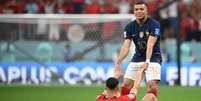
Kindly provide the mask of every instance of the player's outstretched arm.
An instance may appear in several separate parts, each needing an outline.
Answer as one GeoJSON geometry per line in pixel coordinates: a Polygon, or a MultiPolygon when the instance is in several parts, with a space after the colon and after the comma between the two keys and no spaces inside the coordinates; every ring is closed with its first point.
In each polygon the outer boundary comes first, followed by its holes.
{"type": "Polygon", "coordinates": [[[146,68],[140,67],[142,68],[138,68],[140,69],[138,70],[136,75],[136,79],[134,83],[134,85],[130,92],[130,93],[134,93],[136,96],[141,82],[143,73],[146,68]]]}
{"type": "Polygon", "coordinates": [[[116,61],[115,62],[115,77],[118,78],[123,75],[120,65],[125,58],[126,58],[128,54],[131,41],[130,39],[125,39],[125,40],[122,47],[121,48],[120,52],[116,61]]]}

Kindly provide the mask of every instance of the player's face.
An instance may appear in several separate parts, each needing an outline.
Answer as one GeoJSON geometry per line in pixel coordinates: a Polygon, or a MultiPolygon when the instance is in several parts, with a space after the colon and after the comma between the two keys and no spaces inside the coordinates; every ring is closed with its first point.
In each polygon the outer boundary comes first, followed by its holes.
{"type": "Polygon", "coordinates": [[[145,4],[136,4],[138,5],[134,5],[134,14],[137,20],[138,18],[139,20],[145,18],[146,15],[147,17],[147,8],[145,4]]]}

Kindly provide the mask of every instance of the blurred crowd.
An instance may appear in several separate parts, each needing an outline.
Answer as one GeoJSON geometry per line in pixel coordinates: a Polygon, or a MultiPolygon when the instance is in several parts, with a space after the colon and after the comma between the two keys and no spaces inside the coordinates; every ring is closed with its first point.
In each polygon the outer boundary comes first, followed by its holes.
{"type": "MultiPolygon", "coordinates": [[[[6,14],[10,14],[15,13],[13,14],[32,13],[42,14],[46,13],[69,14],[119,14],[117,13],[124,14],[133,13],[132,9],[132,5],[135,0],[1,0],[0,3],[0,13],[6,14]]],[[[162,39],[169,38],[175,38],[176,34],[176,33],[180,28],[181,39],[185,41],[189,41],[193,40],[200,41],[201,39],[200,31],[201,29],[201,10],[200,12],[201,6],[201,1],[199,0],[177,0],[180,2],[178,3],[176,2],[172,3],[163,9],[160,9],[159,12],[154,12],[157,10],[161,7],[165,6],[167,3],[172,1],[174,0],[146,0],[148,7],[148,11],[150,15],[154,13],[159,21],[160,21],[162,30],[162,39]],[[178,19],[178,12],[177,8],[179,7],[179,13],[180,19],[178,19]],[[177,25],[177,21],[180,20],[179,27],[178,29],[177,25]]]]}
{"type": "MultiPolygon", "coordinates": [[[[74,13],[79,14],[84,13],[91,14],[110,13],[132,13],[132,2],[133,4],[134,0],[1,0],[0,3],[0,13],[74,13]]],[[[150,13],[154,11],[158,7],[165,2],[167,1],[165,0],[147,0],[148,5],[150,13]]]]}
{"type": "MultiPolygon", "coordinates": [[[[189,41],[190,42],[197,42],[201,41],[201,0],[146,0],[148,8],[148,13],[153,17],[159,21],[161,25],[162,49],[164,59],[165,57],[165,62],[171,62],[173,57],[175,56],[175,52],[171,53],[168,52],[174,49],[167,50],[169,47],[165,44],[167,43],[170,45],[176,41],[176,36],[179,31],[181,40],[185,42],[189,41]]],[[[134,0],[0,0],[0,14],[133,14],[132,4],[136,1],[134,0]]],[[[114,23],[104,23],[102,29],[97,26],[94,29],[100,29],[104,31],[101,32],[101,38],[106,39],[110,33],[115,33],[115,27],[119,28],[118,24],[114,23]]],[[[186,57],[189,59],[182,58],[190,63],[194,63],[196,58],[192,55],[192,51],[189,45],[184,44],[181,48],[182,48],[183,53],[187,53],[186,57]]],[[[24,26],[20,26],[29,31],[26,32],[25,37],[29,36],[30,27],[37,27],[34,25],[24,26]]],[[[50,25],[50,29],[56,29],[57,32],[58,26],[50,25]]],[[[43,24],[39,24],[38,29],[42,31],[44,31],[39,28],[43,28],[43,24]]],[[[88,35],[90,39],[94,39],[93,33],[88,35]]],[[[66,37],[56,35],[58,36],[57,40],[59,40],[66,37]]],[[[94,25],[85,26],[85,27],[90,27],[93,31],[94,25]]],[[[51,36],[52,35],[50,30],[50,34],[47,35],[51,36]]],[[[30,34],[30,37],[33,38],[34,37],[30,34]]],[[[34,30],[30,33],[32,33],[36,30],[31,29],[34,30]]],[[[66,57],[66,62],[68,59],[66,57]]],[[[22,33],[24,32],[20,31],[22,33]]],[[[52,32],[55,33],[55,31],[52,32]]],[[[95,31],[98,32],[100,31],[95,31]]]]}

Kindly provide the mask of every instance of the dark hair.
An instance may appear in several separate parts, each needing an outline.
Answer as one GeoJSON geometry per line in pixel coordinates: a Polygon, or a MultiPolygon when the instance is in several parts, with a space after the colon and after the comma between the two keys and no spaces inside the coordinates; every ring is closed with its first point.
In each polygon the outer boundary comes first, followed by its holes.
{"type": "Polygon", "coordinates": [[[111,77],[106,80],[106,85],[109,89],[113,90],[114,89],[118,86],[119,83],[117,79],[113,77],[111,77]]]}
{"type": "Polygon", "coordinates": [[[146,2],[143,0],[136,0],[134,5],[143,4],[147,6],[146,2]]]}

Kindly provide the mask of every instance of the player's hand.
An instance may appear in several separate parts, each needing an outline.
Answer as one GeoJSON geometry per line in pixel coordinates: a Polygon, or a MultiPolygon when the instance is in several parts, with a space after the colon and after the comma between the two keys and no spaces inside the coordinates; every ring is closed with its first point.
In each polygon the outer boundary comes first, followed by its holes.
{"type": "Polygon", "coordinates": [[[137,95],[138,91],[136,88],[132,88],[130,91],[130,93],[135,94],[135,97],[137,95]]]}
{"type": "Polygon", "coordinates": [[[115,78],[119,78],[124,75],[123,74],[123,73],[119,64],[115,64],[115,78]]]}
{"type": "Polygon", "coordinates": [[[146,70],[148,68],[149,64],[150,63],[146,63],[146,62],[142,64],[141,69],[146,70]]]}

